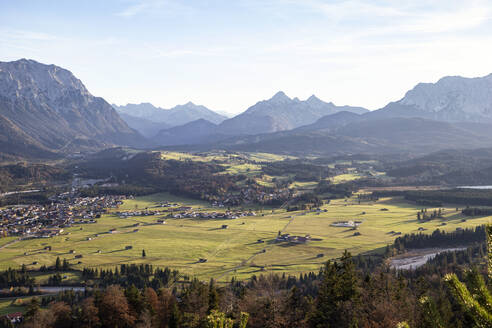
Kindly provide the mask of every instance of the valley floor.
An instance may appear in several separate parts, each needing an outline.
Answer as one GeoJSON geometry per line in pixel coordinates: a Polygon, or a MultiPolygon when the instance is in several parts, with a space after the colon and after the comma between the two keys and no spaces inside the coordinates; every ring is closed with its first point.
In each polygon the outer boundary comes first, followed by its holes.
{"type": "MultiPolygon", "coordinates": [[[[75,270],[87,267],[112,267],[125,263],[146,263],[162,267],[168,266],[201,279],[215,278],[221,281],[227,281],[234,277],[241,279],[257,274],[270,272],[295,274],[308,271],[316,271],[327,259],[340,257],[345,248],[354,255],[374,251],[383,251],[386,245],[392,243],[399,234],[418,233],[420,228],[425,229],[424,233],[431,233],[437,228],[447,231],[491,223],[492,217],[466,218],[451,204],[444,206],[443,218],[419,223],[415,214],[422,208],[398,198],[387,198],[358,204],[356,197],[348,199],[339,199],[323,206],[319,212],[255,209],[257,215],[235,219],[180,219],[166,218],[166,224],[157,224],[157,216],[140,216],[121,219],[113,213],[105,215],[95,224],[78,225],[65,230],[63,234],[56,237],[24,240],[4,245],[0,253],[0,270],[25,264],[31,269],[54,264],[56,257],[69,260],[75,270]],[[304,244],[274,242],[279,232],[296,236],[310,235],[312,239],[304,244]],[[363,221],[356,231],[361,234],[356,236],[351,228],[335,227],[329,225],[337,221],[363,221]],[[52,246],[52,251],[45,250],[45,246],[52,246]],[[142,249],[147,254],[142,258],[142,249]],[[116,229],[115,233],[108,233],[112,229],[116,229]],[[201,264],[199,259],[207,259],[201,264]]],[[[125,201],[119,210],[143,209],[167,201],[193,206],[196,211],[225,211],[221,209],[212,208],[206,203],[180,198],[163,193],[125,201]]],[[[66,277],[73,283],[77,280],[73,277],[66,277]]]]}

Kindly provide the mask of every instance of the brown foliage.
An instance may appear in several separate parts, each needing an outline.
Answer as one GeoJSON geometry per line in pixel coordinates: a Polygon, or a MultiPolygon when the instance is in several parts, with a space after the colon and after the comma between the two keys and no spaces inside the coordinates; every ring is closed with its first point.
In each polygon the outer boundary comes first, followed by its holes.
{"type": "Polygon", "coordinates": [[[119,327],[117,328],[131,327],[135,321],[135,317],[130,314],[129,306],[121,287],[113,285],[107,288],[102,297],[99,309],[100,316],[103,327],[114,328],[119,327]]]}

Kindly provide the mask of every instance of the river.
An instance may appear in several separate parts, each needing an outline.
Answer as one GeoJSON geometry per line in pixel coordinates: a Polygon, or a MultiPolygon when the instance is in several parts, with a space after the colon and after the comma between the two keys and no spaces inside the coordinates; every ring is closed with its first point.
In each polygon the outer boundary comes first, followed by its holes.
{"type": "Polygon", "coordinates": [[[408,270],[415,269],[423,265],[440,253],[462,250],[467,249],[464,247],[456,247],[454,248],[428,248],[424,249],[412,250],[396,258],[391,259],[390,266],[398,270],[408,270]]]}
{"type": "Polygon", "coordinates": [[[481,189],[483,190],[492,189],[492,185],[485,185],[481,186],[460,186],[456,188],[465,189],[481,189]]]}

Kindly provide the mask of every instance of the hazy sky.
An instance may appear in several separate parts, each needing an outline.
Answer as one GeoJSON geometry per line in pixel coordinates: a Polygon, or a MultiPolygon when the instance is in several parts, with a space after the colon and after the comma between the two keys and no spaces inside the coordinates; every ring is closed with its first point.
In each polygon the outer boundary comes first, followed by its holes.
{"type": "Polygon", "coordinates": [[[71,0],[48,1],[0,0],[0,61],[6,61],[27,58],[67,68],[80,78],[93,94],[116,104],[150,102],[163,108],[192,101],[213,109],[239,113],[259,100],[270,98],[277,90],[282,90],[292,97],[306,98],[312,94],[339,105],[350,104],[375,109],[400,98],[418,82],[433,82],[446,75],[482,76],[492,72],[492,0],[406,0],[353,1],[309,0],[182,0],[71,0]]]}

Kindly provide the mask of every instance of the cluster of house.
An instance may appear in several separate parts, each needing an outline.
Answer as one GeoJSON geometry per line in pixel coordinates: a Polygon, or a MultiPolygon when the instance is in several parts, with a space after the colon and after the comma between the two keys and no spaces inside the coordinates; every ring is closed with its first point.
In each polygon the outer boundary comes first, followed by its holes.
{"type": "Polygon", "coordinates": [[[146,210],[140,211],[136,210],[138,211],[130,211],[116,212],[115,214],[120,218],[125,218],[137,216],[150,216],[159,215],[162,213],[159,211],[146,210]]]}
{"type": "Polygon", "coordinates": [[[215,195],[205,195],[205,199],[211,200],[212,206],[221,207],[234,206],[246,203],[268,204],[276,201],[279,202],[283,202],[290,199],[292,196],[292,191],[287,188],[266,191],[259,189],[249,187],[247,188],[242,188],[239,193],[229,192],[219,197],[215,195]]]}
{"type": "MultiPolygon", "coordinates": [[[[216,219],[235,219],[247,216],[256,216],[256,213],[252,211],[240,211],[210,212],[206,212],[198,211],[190,206],[183,206],[176,203],[161,203],[153,208],[160,208],[160,210],[146,208],[145,210],[123,211],[114,213],[120,217],[118,218],[125,218],[137,216],[155,216],[168,213],[166,217],[179,219],[182,218],[216,219]]],[[[165,217],[161,217],[157,222],[165,225],[165,217]]]]}
{"type": "Polygon", "coordinates": [[[9,321],[12,325],[16,325],[21,323],[23,320],[23,313],[21,312],[13,312],[15,313],[10,313],[5,315],[4,318],[9,321]]]}
{"type": "Polygon", "coordinates": [[[285,242],[294,243],[303,244],[311,240],[311,236],[309,235],[302,236],[298,236],[287,234],[279,234],[276,238],[275,242],[285,242]]]}
{"type": "Polygon", "coordinates": [[[157,208],[165,208],[167,209],[155,210],[151,210],[147,208],[144,210],[140,210],[116,212],[115,214],[119,216],[119,218],[125,218],[137,216],[149,216],[160,215],[164,212],[178,212],[189,211],[193,208],[189,206],[179,206],[179,204],[163,203],[154,207],[157,208]]]}
{"type": "Polygon", "coordinates": [[[95,223],[98,218],[110,208],[115,208],[122,203],[124,196],[77,197],[67,197],[64,193],[51,198],[52,203],[45,205],[17,205],[8,207],[0,210],[0,236],[21,236],[25,238],[49,238],[61,234],[65,228],[69,227],[75,224],[82,224],[95,223]]]}
{"type": "Polygon", "coordinates": [[[183,218],[188,218],[211,219],[236,219],[241,217],[252,216],[256,216],[256,213],[252,211],[240,211],[210,212],[205,212],[189,211],[178,213],[170,213],[167,217],[178,218],[176,219],[183,218]]]}

